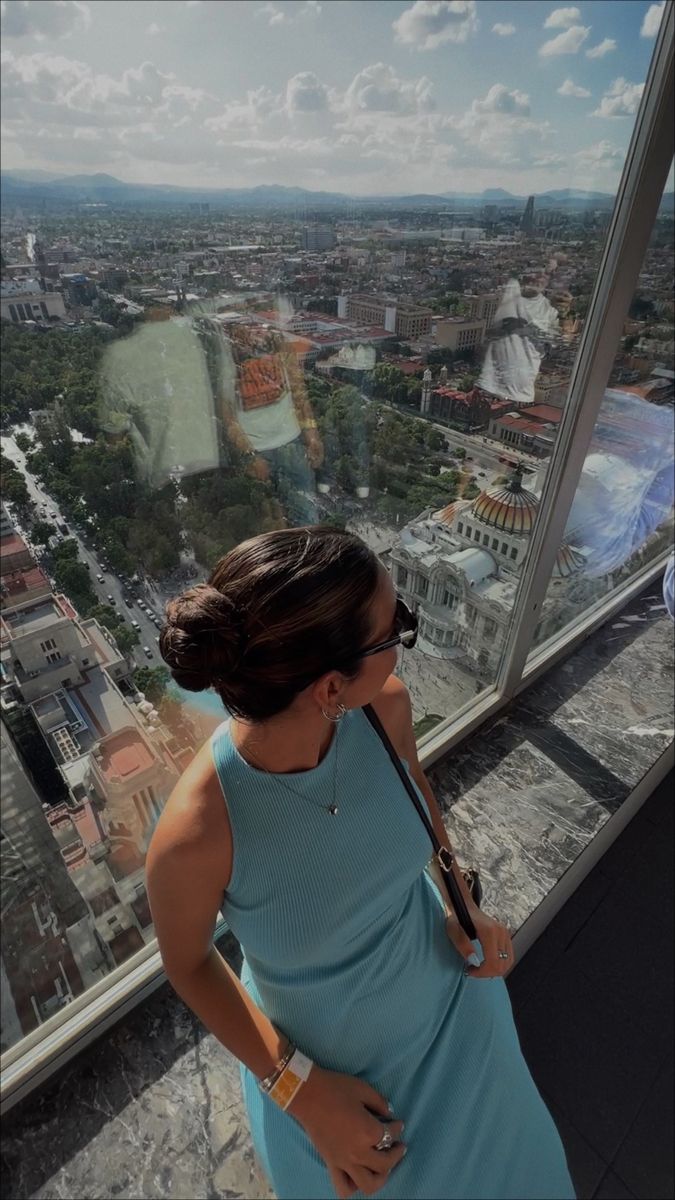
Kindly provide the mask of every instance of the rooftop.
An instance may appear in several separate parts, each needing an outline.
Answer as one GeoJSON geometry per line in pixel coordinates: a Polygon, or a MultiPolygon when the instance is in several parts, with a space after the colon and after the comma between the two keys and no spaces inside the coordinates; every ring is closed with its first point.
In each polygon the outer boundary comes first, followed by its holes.
{"type": "Polygon", "coordinates": [[[19,553],[28,549],[26,542],[19,534],[13,532],[4,536],[0,540],[0,555],[3,556],[19,553]]]}
{"type": "Polygon", "coordinates": [[[32,634],[48,628],[64,617],[64,611],[59,602],[59,597],[50,594],[49,598],[41,600],[30,606],[16,611],[5,612],[2,619],[6,625],[12,637],[16,638],[28,634],[32,634]]]}
{"type": "Polygon", "coordinates": [[[112,782],[121,780],[125,781],[151,767],[155,761],[154,755],[138,731],[130,727],[118,731],[100,743],[102,755],[99,761],[99,769],[107,781],[112,782]]]}

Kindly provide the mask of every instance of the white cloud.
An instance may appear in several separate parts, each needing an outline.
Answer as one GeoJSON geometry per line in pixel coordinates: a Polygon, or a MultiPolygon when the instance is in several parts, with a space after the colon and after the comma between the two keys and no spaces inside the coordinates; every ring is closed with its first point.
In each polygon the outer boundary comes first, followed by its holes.
{"type": "Polygon", "coordinates": [[[286,22],[286,15],[275,3],[268,2],[260,8],[256,10],[256,16],[264,16],[268,18],[268,24],[272,26],[286,22]]]}
{"type": "Polygon", "coordinates": [[[658,34],[661,22],[665,9],[665,0],[661,0],[661,3],[652,3],[645,14],[640,32],[641,36],[647,38],[655,38],[658,34]]]}
{"type": "Polygon", "coordinates": [[[610,86],[602,98],[599,106],[592,115],[604,118],[617,118],[634,115],[637,111],[644,88],[644,83],[634,84],[627,81],[622,77],[618,77],[610,86]]]}
{"type": "Polygon", "coordinates": [[[380,62],[369,66],[358,72],[345,92],[344,107],[351,117],[357,119],[369,113],[412,115],[432,112],[434,106],[431,81],[424,76],[414,81],[402,81],[392,67],[380,62]]]}
{"type": "Polygon", "coordinates": [[[3,0],[1,10],[2,32],[5,37],[25,37],[32,36],[42,40],[67,36],[79,28],[87,28],[91,21],[91,14],[89,6],[79,0],[30,0],[3,0]]]}
{"type": "Polygon", "coordinates": [[[618,178],[624,162],[624,151],[608,141],[604,140],[579,150],[570,157],[565,173],[568,185],[591,190],[601,190],[613,194],[616,190],[618,178]]]}
{"type": "Polygon", "coordinates": [[[622,165],[624,158],[624,152],[606,140],[604,140],[577,151],[572,157],[581,164],[610,164],[614,166],[622,165]]]}
{"type": "Polygon", "coordinates": [[[557,90],[558,94],[564,96],[582,98],[588,98],[591,94],[590,90],[575,84],[570,78],[567,78],[557,90]]]}
{"type": "Polygon", "coordinates": [[[153,22],[148,25],[145,31],[148,36],[155,36],[163,32],[163,27],[156,23],[157,22],[153,22]]]}
{"type": "Polygon", "coordinates": [[[516,33],[516,27],[511,23],[496,22],[492,27],[492,32],[501,37],[507,37],[516,33]]]}
{"type": "Polygon", "coordinates": [[[197,89],[177,86],[174,76],[159,71],[155,65],[146,61],[137,68],[129,68],[118,77],[97,74],[85,63],[58,55],[43,53],[19,56],[5,51],[2,57],[2,80],[3,108],[6,119],[20,121],[30,129],[32,122],[39,127],[87,125],[118,127],[134,120],[144,120],[152,113],[176,118],[188,108],[194,110],[206,95],[197,89]]]}
{"type": "Polygon", "coordinates": [[[574,25],[554,38],[544,43],[539,50],[540,57],[551,57],[560,55],[577,53],[583,43],[589,35],[590,27],[574,25]]]}
{"type": "Polygon", "coordinates": [[[617,43],[615,39],[609,38],[605,38],[598,44],[585,52],[587,57],[591,59],[601,58],[617,49],[617,43]]]}
{"type": "Polygon", "coordinates": [[[498,113],[522,116],[528,116],[530,112],[530,100],[527,94],[517,90],[510,91],[502,84],[496,84],[491,87],[483,100],[474,100],[472,110],[477,113],[498,113]]]}
{"type": "Polygon", "coordinates": [[[289,114],[317,112],[327,109],[328,105],[328,90],[313,72],[301,72],[288,80],[286,91],[286,109],[289,114]]]}
{"type": "Polygon", "coordinates": [[[317,0],[306,0],[302,7],[294,13],[281,8],[270,0],[257,10],[255,16],[264,16],[268,18],[268,24],[272,26],[284,24],[291,24],[307,16],[318,16],[322,11],[322,4],[317,0]]]}
{"type": "Polygon", "coordinates": [[[392,24],[398,42],[421,51],[435,49],[448,42],[463,43],[479,28],[475,0],[416,0],[410,8],[405,10],[392,24]]]}
{"type": "Polygon", "coordinates": [[[581,13],[578,7],[562,7],[551,12],[544,23],[544,28],[559,28],[566,29],[573,25],[581,19],[581,13]]]}
{"type": "Polygon", "coordinates": [[[215,132],[225,133],[230,130],[243,130],[255,128],[262,124],[274,111],[278,111],[283,105],[282,97],[277,97],[266,87],[262,86],[256,89],[249,90],[244,100],[228,102],[219,114],[207,117],[204,123],[206,128],[215,132]]]}
{"type": "Polygon", "coordinates": [[[534,161],[545,155],[545,148],[542,144],[552,133],[547,122],[537,121],[530,114],[530,97],[518,89],[511,90],[499,83],[492,86],[484,97],[475,99],[468,110],[460,117],[448,117],[443,119],[447,126],[457,130],[465,143],[462,157],[458,161],[472,172],[484,165],[491,168],[493,177],[496,169],[521,169],[533,165],[534,161]]]}

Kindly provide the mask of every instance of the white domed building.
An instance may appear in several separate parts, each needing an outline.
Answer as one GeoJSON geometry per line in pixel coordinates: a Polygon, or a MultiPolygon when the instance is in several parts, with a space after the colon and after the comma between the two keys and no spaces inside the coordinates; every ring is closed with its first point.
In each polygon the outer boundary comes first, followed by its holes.
{"type": "MultiPolygon", "coordinates": [[[[495,674],[504,646],[519,580],[539,506],[539,497],[522,486],[522,470],[516,469],[509,483],[484,490],[473,500],[458,500],[440,511],[426,510],[401,531],[399,542],[391,549],[390,568],[396,589],[419,616],[418,646],[424,653],[441,658],[468,658],[477,673],[495,674]]],[[[558,552],[554,574],[535,637],[538,642],[554,631],[562,594],[584,567],[584,555],[564,542],[558,552]]]]}

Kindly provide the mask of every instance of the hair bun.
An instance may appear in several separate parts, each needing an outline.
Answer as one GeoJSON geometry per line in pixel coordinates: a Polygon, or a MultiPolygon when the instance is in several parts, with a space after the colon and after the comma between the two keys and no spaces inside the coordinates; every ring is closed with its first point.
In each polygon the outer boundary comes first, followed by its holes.
{"type": "Polygon", "coordinates": [[[246,640],[239,610],[230,598],[205,582],[188,589],[166,604],[166,623],[160,636],[160,651],[178,685],[190,691],[201,691],[211,686],[216,678],[227,678],[235,671],[245,650],[246,640]]]}

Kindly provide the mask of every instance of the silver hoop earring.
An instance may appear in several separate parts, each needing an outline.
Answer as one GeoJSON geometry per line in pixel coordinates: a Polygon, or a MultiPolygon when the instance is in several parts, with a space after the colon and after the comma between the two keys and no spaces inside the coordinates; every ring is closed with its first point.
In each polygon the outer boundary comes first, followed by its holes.
{"type": "Polygon", "coordinates": [[[337,707],[337,714],[334,716],[330,715],[325,709],[321,708],[322,714],[325,718],[333,723],[339,722],[346,713],[347,709],[343,704],[339,703],[337,707]]]}

